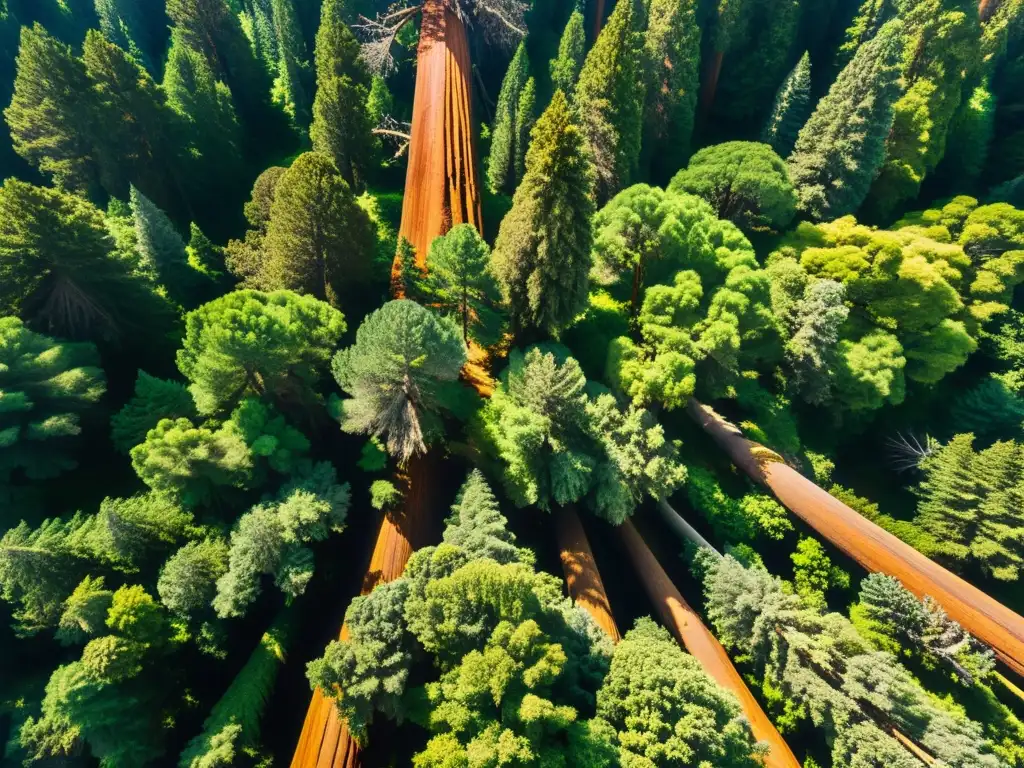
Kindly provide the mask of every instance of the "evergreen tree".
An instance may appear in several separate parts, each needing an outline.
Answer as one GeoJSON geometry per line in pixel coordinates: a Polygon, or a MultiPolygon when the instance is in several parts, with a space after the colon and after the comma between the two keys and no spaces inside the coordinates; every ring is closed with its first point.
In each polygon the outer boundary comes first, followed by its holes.
{"type": "Polygon", "coordinates": [[[333,373],[340,387],[350,398],[336,403],[336,412],[344,431],[375,436],[386,444],[388,452],[404,464],[413,454],[426,452],[428,445],[443,435],[441,419],[444,412],[455,405],[460,386],[456,381],[466,358],[466,349],[456,325],[447,318],[438,318],[413,301],[395,299],[368,316],[359,327],[354,345],[338,352],[333,361],[333,373]]]}
{"type": "Polygon", "coordinates": [[[699,86],[700,48],[700,28],[697,23],[697,9],[695,0],[653,0],[648,11],[648,21],[643,40],[643,73],[645,93],[643,149],[645,166],[649,167],[653,177],[662,181],[682,166],[689,153],[699,86]]]}
{"type": "Polygon", "coordinates": [[[502,314],[500,308],[500,295],[496,282],[489,269],[490,249],[472,224],[461,224],[432,242],[428,255],[426,276],[421,279],[419,292],[425,304],[455,318],[462,328],[463,338],[467,346],[471,339],[482,346],[493,344],[499,340],[502,328],[502,314]]]}
{"type": "Polygon", "coordinates": [[[316,98],[313,105],[313,124],[309,132],[314,150],[331,156],[346,182],[354,188],[364,186],[370,166],[374,141],[371,131],[379,117],[371,115],[369,108],[371,77],[361,56],[358,42],[342,18],[342,3],[338,0],[326,0],[323,6],[321,25],[317,33],[316,56],[316,98]]]}
{"type": "Polygon", "coordinates": [[[503,79],[495,112],[495,121],[491,131],[491,143],[487,166],[488,184],[493,193],[511,194],[515,190],[517,181],[516,170],[517,145],[519,141],[517,111],[523,91],[529,77],[529,62],[525,42],[520,42],[503,79]]]}
{"type": "Polygon", "coordinates": [[[58,187],[80,193],[96,191],[97,175],[94,140],[97,127],[93,98],[83,62],[74,56],[71,48],[53,37],[38,23],[33,26],[22,26],[13,97],[4,114],[11,132],[14,149],[28,164],[52,179],[58,187]]]}
{"type": "Polygon", "coordinates": [[[885,158],[885,140],[892,124],[894,104],[900,93],[900,68],[904,43],[902,24],[896,19],[885,25],[873,39],[863,45],[838,77],[799,133],[794,150],[788,159],[789,175],[797,191],[799,211],[817,220],[832,219],[855,211],[863,201],[885,158]]]}
{"type": "Polygon", "coordinates": [[[557,57],[549,62],[549,67],[552,85],[555,90],[561,90],[566,97],[571,99],[574,93],[576,83],[583,65],[586,52],[586,36],[584,26],[584,17],[579,9],[574,9],[563,31],[559,44],[557,57]]]}
{"type": "Polygon", "coordinates": [[[211,66],[203,55],[190,47],[180,30],[173,30],[164,73],[163,87],[167,95],[167,104],[176,115],[180,128],[180,137],[185,149],[183,160],[187,169],[183,182],[195,210],[201,214],[207,206],[222,199],[224,190],[234,189],[235,180],[241,171],[241,157],[242,137],[231,92],[225,83],[217,79],[211,66]]]}
{"type": "Polygon", "coordinates": [[[786,157],[792,152],[799,132],[811,114],[811,67],[809,53],[805,52],[793,70],[789,73],[776,94],[772,109],[761,135],[761,141],[771,146],[779,156],[786,157]]]}
{"type": "Polygon", "coordinates": [[[708,676],[693,657],[684,652],[664,628],[646,617],[640,618],[615,649],[608,674],[598,694],[597,713],[617,731],[621,764],[667,766],[676,763],[698,765],[705,763],[723,768],[751,768],[761,764],[762,748],[758,747],[736,701],[708,676]]]}
{"type": "Polygon", "coordinates": [[[188,260],[185,243],[166,214],[141,193],[133,184],[129,190],[136,235],[136,246],[143,270],[154,279],[166,288],[171,298],[188,309],[194,307],[203,295],[210,293],[209,286],[204,286],[205,276],[193,269],[188,260]]]}
{"type": "Polygon", "coordinates": [[[267,229],[261,283],[271,289],[288,289],[311,295],[339,307],[342,297],[351,298],[369,278],[375,244],[375,233],[368,216],[356,203],[349,187],[328,155],[312,152],[299,156],[281,177],[276,189],[267,229]]]}
{"type": "Polygon", "coordinates": [[[277,76],[274,85],[275,100],[280,104],[302,134],[308,129],[312,118],[309,90],[312,85],[307,59],[305,43],[292,0],[271,0],[272,16],[278,51],[277,76]]]}
{"type": "Polygon", "coordinates": [[[191,383],[189,389],[201,414],[212,414],[232,410],[243,396],[250,394],[268,398],[282,405],[311,405],[320,401],[314,390],[346,325],[340,312],[313,298],[282,291],[267,294],[255,291],[236,291],[211,302],[188,314],[183,345],[177,356],[178,368],[191,383]]]}
{"type": "Polygon", "coordinates": [[[264,277],[264,265],[266,258],[265,241],[272,207],[276,193],[277,186],[287,169],[279,166],[271,166],[263,171],[256,179],[253,185],[249,201],[244,206],[244,215],[250,227],[246,232],[243,240],[230,240],[225,251],[225,267],[240,280],[241,287],[261,289],[265,288],[264,277]]]}
{"type": "Polygon", "coordinates": [[[134,395],[122,409],[111,418],[111,439],[117,449],[126,455],[132,448],[145,440],[146,434],[162,420],[182,418],[195,419],[197,414],[192,397],[185,386],[177,382],[156,378],[139,369],[134,390],[134,395]]]}
{"type": "Polygon", "coordinates": [[[191,222],[189,242],[186,248],[187,261],[190,268],[206,279],[204,282],[209,290],[203,293],[203,301],[215,298],[213,294],[215,288],[224,283],[225,254],[224,249],[216,245],[206,236],[195,222],[191,222]]]}
{"type": "Polygon", "coordinates": [[[165,96],[145,71],[121,49],[108,41],[98,31],[90,30],[86,36],[83,55],[87,75],[95,95],[95,112],[98,125],[102,126],[96,144],[101,184],[110,195],[124,199],[128,194],[130,185],[140,186],[167,208],[180,201],[176,174],[177,148],[172,141],[174,112],[167,107],[165,96]]]}
{"type": "Polygon", "coordinates": [[[154,66],[154,61],[150,53],[151,45],[143,16],[145,12],[138,0],[95,0],[95,9],[103,36],[113,44],[128,52],[138,63],[146,68],[154,77],[159,75],[159,68],[154,66]]]}
{"type": "Polygon", "coordinates": [[[498,502],[481,472],[473,469],[460,489],[445,525],[443,541],[464,551],[471,559],[484,558],[500,563],[521,562],[532,566],[535,558],[531,549],[515,546],[516,536],[507,529],[507,521],[500,511],[498,502]]]}
{"type": "Polygon", "coordinates": [[[794,585],[797,593],[809,604],[823,610],[827,607],[826,594],[831,589],[848,589],[850,584],[850,575],[838,567],[833,565],[824,548],[818,540],[811,537],[801,537],[794,552],[789,556],[793,563],[794,585]]]}
{"type": "Polygon", "coordinates": [[[208,538],[201,541],[189,542],[168,559],[160,571],[157,588],[162,604],[173,614],[183,617],[203,614],[216,595],[216,582],[227,572],[229,547],[221,538],[208,538]]]}
{"type": "Polygon", "coordinates": [[[693,194],[704,199],[711,204],[719,218],[731,221],[747,233],[759,230],[784,231],[795,214],[796,195],[790,182],[785,164],[773,150],[765,144],[735,141],[704,148],[694,155],[686,168],[675,175],[668,187],[669,192],[693,194]]]}
{"type": "Polygon", "coordinates": [[[518,330],[537,328],[554,334],[569,324],[585,305],[591,245],[590,218],[593,213],[591,168],[586,154],[583,135],[573,120],[563,94],[558,91],[537,123],[526,159],[526,173],[514,196],[512,208],[502,221],[493,255],[493,268],[518,330]]]}
{"type": "Polygon", "coordinates": [[[113,592],[104,588],[104,578],[86,576],[68,597],[64,604],[64,609],[61,615],[58,629],[55,636],[61,644],[67,646],[86,643],[92,638],[100,635],[105,627],[106,618],[112,601],[113,592]]]}
{"type": "Polygon", "coordinates": [[[6,509],[14,509],[9,493],[18,473],[31,480],[51,478],[77,465],[69,450],[81,430],[80,415],[101,398],[105,390],[105,379],[95,347],[89,343],[64,343],[28,330],[17,317],[0,317],[0,424],[0,499],[6,509]]]}
{"type": "Polygon", "coordinates": [[[112,256],[114,244],[108,234],[101,212],[82,198],[53,189],[36,187],[9,177],[0,189],[0,314],[20,316],[32,326],[65,338],[114,340],[124,337],[129,329],[145,328],[148,341],[166,330],[174,321],[169,304],[153,292],[149,284],[131,274],[129,265],[112,256]]]}
{"type": "Polygon", "coordinates": [[[515,141],[514,172],[517,183],[525,176],[525,162],[532,130],[536,122],[536,81],[530,76],[523,88],[516,108],[515,119],[515,141]]]}
{"type": "Polygon", "coordinates": [[[644,86],[641,68],[641,39],[634,26],[634,3],[618,3],[587,56],[579,78],[574,99],[574,106],[596,173],[596,195],[599,203],[605,202],[617,192],[631,183],[637,172],[643,123],[644,86]]]}
{"type": "Polygon", "coordinates": [[[851,312],[845,302],[846,291],[842,284],[831,280],[818,280],[809,283],[797,308],[791,328],[792,332],[785,349],[787,360],[793,372],[790,382],[805,400],[813,404],[822,404],[828,401],[831,386],[829,370],[834,369],[838,363],[835,355],[842,327],[851,312]]]}

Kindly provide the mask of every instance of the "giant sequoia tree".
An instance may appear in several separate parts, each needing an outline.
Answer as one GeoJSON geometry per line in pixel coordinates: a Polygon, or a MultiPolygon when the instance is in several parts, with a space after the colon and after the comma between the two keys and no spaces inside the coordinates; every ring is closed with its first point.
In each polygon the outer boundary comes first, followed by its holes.
{"type": "Polygon", "coordinates": [[[587,275],[590,265],[590,217],[593,213],[591,168],[580,129],[575,123],[564,95],[558,91],[534,128],[533,139],[526,157],[526,174],[514,196],[512,209],[502,221],[493,255],[493,268],[509,306],[516,330],[538,329],[554,334],[569,324],[583,307],[587,293],[587,275]]]}

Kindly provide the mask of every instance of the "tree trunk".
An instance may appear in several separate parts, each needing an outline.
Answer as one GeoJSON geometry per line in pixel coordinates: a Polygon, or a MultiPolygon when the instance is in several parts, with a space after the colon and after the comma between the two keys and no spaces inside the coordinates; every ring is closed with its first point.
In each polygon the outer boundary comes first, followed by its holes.
{"type": "Polygon", "coordinates": [[[609,600],[581,521],[574,505],[568,505],[554,513],[560,556],[570,596],[578,604],[585,609],[612,640],[616,643],[622,638],[612,614],[609,600]]]}
{"type": "Polygon", "coordinates": [[[701,110],[703,118],[706,119],[710,114],[715,98],[718,83],[724,59],[724,52],[719,51],[715,51],[712,60],[709,65],[706,76],[701,95],[701,110]]]}
{"type": "Polygon", "coordinates": [[[595,42],[602,29],[603,25],[605,9],[605,4],[604,0],[596,0],[593,4],[594,8],[593,29],[593,39],[595,42]]]}
{"type": "Polygon", "coordinates": [[[765,760],[766,768],[800,768],[799,762],[751,693],[721,645],[678,591],[628,519],[618,529],[630,559],[651,601],[656,608],[663,622],[713,679],[736,696],[757,740],[767,742],[771,749],[765,760]]]}
{"type": "Polygon", "coordinates": [[[937,564],[898,538],[868,520],[784,463],[778,454],[744,437],[738,428],[724,419],[708,407],[691,398],[687,410],[695,420],[748,476],[769,489],[789,509],[822,536],[870,572],[881,572],[899,579],[904,586],[920,598],[930,596],[944,608],[948,615],[981,641],[993,648],[998,658],[1017,674],[1024,676],[1024,619],[972,585],[937,564]]]}
{"type": "Polygon", "coordinates": [[[663,497],[658,503],[658,508],[664,520],[677,535],[690,541],[697,545],[709,549],[721,558],[721,553],[716,549],[693,528],[663,497]]]}
{"type": "Polygon", "coordinates": [[[1000,0],[979,0],[978,7],[978,14],[979,18],[982,23],[987,22],[999,7],[1001,3],[1000,0]]]}

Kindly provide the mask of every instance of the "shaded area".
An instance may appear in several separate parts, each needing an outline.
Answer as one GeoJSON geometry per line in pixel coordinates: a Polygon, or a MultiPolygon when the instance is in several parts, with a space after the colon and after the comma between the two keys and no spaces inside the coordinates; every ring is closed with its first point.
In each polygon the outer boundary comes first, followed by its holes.
{"type": "Polygon", "coordinates": [[[1024,619],[972,585],[926,557],[898,538],[866,519],[789,466],[773,451],[745,438],[737,427],[724,419],[712,409],[691,398],[687,409],[693,418],[750,478],[770,489],[783,504],[818,533],[870,572],[881,572],[897,578],[918,597],[930,596],[940,604],[950,617],[995,651],[997,657],[1017,674],[1024,676],[1024,619]]]}
{"type": "Polygon", "coordinates": [[[615,643],[622,637],[612,615],[610,602],[579,516],[574,507],[570,505],[555,514],[558,546],[569,594],[575,602],[587,611],[598,625],[615,643]]]}

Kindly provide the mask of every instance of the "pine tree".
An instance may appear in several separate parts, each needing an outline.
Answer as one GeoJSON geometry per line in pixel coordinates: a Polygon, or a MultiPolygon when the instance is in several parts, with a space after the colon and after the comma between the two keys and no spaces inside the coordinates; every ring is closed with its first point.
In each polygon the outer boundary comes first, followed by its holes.
{"type": "Polygon", "coordinates": [[[462,329],[464,342],[468,344],[471,339],[482,346],[493,344],[499,340],[502,328],[502,315],[500,309],[500,293],[489,267],[491,250],[472,224],[461,224],[433,241],[428,254],[426,276],[422,279],[420,293],[423,303],[455,318],[462,329]]]}
{"type": "Polygon", "coordinates": [[[904,41],[902,24],[896,19],[886,24],[873,39],[859,48],[852,61],[846,66],[800,132],[793,152],[788,159],[789,175],[798,193],[798,210],[817,220],[832,219],[855,211],[863,201],[885,158],[885,143],[893,118],[893,106],[900,93],[900,70],[904,41]]]}
{"type": "Polygon", "coordinates": [[[228,571],[228,547],[226,542],[219,538],[208,538],[201,541],[189,542],[168,559],[161,570],[157,584],[157,591],[164,606],[175,615],[186,617],[203,613],[216,595],[216,581],[228,571]]]}
{"type": "Polygon", "coordinates": [[[270,289],[288,289],[310,294],[339,308],[342,297],[351,298],[369,278],[375,244],[375,233],[368,216],[356,203],[349,187],[328,155],[311,152],[300,156],[281,177],[276,189],[264,245],[266,254],[262,270],[262,283],[270,289]]]}
{"type": "Polygon", "coordinates": [[[133,396],[118,413],[111,418],[111,439],[118,451],[127,455],[132,448],[145,440],[146,434],[162,420],[182,418],[194,419],[198,416],[192,397],[186,387],[178,382],[156,378],[140,370],[136,379],[133,396]]]}
{"type": "Polygon", "coordinates": [[[641,142],[644,84],[641,69],[641,39],[634,26],[634,3],[618,3],[587,56],[579,78],[573,105],[596,171],[596,195],[599,204],[605,202],[618,191],[632,183],[637,171],[641,142]]]}
{"type": "Polygon", "coordinates": [[[535,126],[531,145],[526,158],[526,173],[514,196],[512,208],[501,223],[493,255],[493,268],[518,329],[537,328],[555,334],[570,323],[586,304],[591,241],[590,218],[594,210],[591,196],[592,174],[581,129],[574,122],[564,95],[559,90],[535,126]]]}
{"type": "Polygon", "coordinates": [[[95,8],[99,21],[101,31],[106,39],[129,53],[139,64],[143,66],[154,76],[159,76],[159,68],[154,66],[154,61],[151,52],[151,42],[142,16],[145,11],[139,7],[139,0],[95,0],[95,8]]]}
{"type": "Polygon", "coordinates": [[[586,39],[583,15],[578,9],[574,9],[563,31],[559,44],[557,57],[549,62],[549,66],[552,85],[555,90],[561,90],[567,98],[572,98],[578,77],[583,66],[586,49],[586,39]]]}
{"type": "Polygon", "coordinates": [[[371,131],[375,124],[368,107],[371,80],[369,72],[360,55],[360,46],[352,33],[342,20],[340,0],[327,0],[323,6],[321,26],[317,34],[316,60],[317,90],[313,108],[313,120],[310,136],[314,150],[331,156],[346,182],[355,189],[364,186],[370,166],[374,141],[371,131]]]}
{"type": "Polygon", "coordinates": [[[131,275],[130,266],[111,256],[114,244],[108,234],[101,212],[79,197],[51,189],[36,187],[9,177],[0,189],[0,314],[19,316],[31,325],[64,338],[116,340],[125,336],[129,328],[145,328],[148,341],[174,323],[171,307],[146,282],[131,275]]]}
{"type": "Polygon", "coordinates": [[[130,183],[140,187],[166,207],[180,203],[176,172],[177,148],[173,139],[176,114],[167,107],[165,96],[145,71],[121,49],[109,42],[97,31],[91,30],[86,36],[83,57],[87,75],[95,95],[95,115],[102,128],[96,143],[101,184],[110,195],[125,199],[130,183]]]}
{"type": "Polygon", "coordinates": [[[396,258],[400,269],[393,278],[393,295],[419,303],[422,298],[422,291],[425,275],[423,271],[416,263],[416,256],[415,249],[409,240],[404,237],[399,237],[396,258]]]}
{"type": "Polygon", "coordinates": [[[516,108],[515,123],[515,152],[513,165],[516,182],[520,182],[525,174],[525,161],[530,141],[530,136],[536,121],[536,81],[530,76],[523,88],[516,108]]]}
{"type": "Polygon", "coordinates": [[[700,43],[700,28],[697,23],[697,9],[695,0],[653,0],[648,11],[648,24],[643,41],[643,73],[645,88],[643,152],[645,159],[644,165],[650,167],[653,176],[662,181],[681,167],[689,154],[699,87],[700,43]]]}
{"type": "Polygon", "coordinates": [[[279,166],[271,166],[263,171],[256,179],[251,190],[250,199],[244,204],[243,211],[250,228],[246,232],[243,240],[230,240],[225,250],[225,267],[240,280],[240,288],[264,289],[264,265],[266,258],[265,239],[277,186],[287,169],[279,166]]]}
{"type": "Polygon", "coordinates": [[[75,57],[70,47],[58,41],[37,23],[33,26],[22,26],[13,99],[3,113],[10,128],[14,149],[30,165],[51,178],[58,187],[80,193],[96,191],[97,171],[93,141],[97,128],[92,93],[83,62],[75,57]]]}
{"type": "Polygon", "coordinates": [[[428,445],[443,435],[441,416],[454,404],[459,387],[457,379],[466,358],[466,349],[455,323],[445,318],[438,318],[416,303],[408,300],[395,300],[387,303],[367,317],[359,327],[354,345],[338,352],[331,366],[340,388],[351,397],[337,404],[337,414],[345,431],[375,436],[385,442],[389,453],[404,464],[413,454],[426,452],[428,445]]]}
{"type": "Polygon", "coordinates": [[[85,642],[101,634],[104,628],[107,616],[112,600],[113,592],[104,588],[104,578],[86,576],[68,597],[64,604],[64,608],[55,637],[63,645],[74,645],[85,642]]]}
{"type": "Polygon", "coordinates": [[[787,157],[793,149],[800,130],[810,115],[811,107],[811,78],[809,53],[805,52],[797,64],[783,82],[778,91],[770,114],[761,135],[761,141],[770,145],[780,157],[787,157]]]}
{"type": "Polygon", "coordinates": [[[502,82],[495,111],[495,122],[491,129],[491,143],[487,166],[488,185],[493,193],[512,194],[516,185],[515,163],[518,137],[517,130],[517,108],[529,75],[529,61],[525,43],[521,41],[510,63],[502,82]]]}
{"type": "Polygon", "coordinates": [[[534,556],[532,550],[515,546],[516,536],[507,529],[507,521],[500,511],[498,502],[481,472],[473,469],[460,489],[445,524],[443,542],[461,548],[471,559],[485,558],[501,563],[521,562],[533,566],[534,556]]]}
{"type": "Polygon", "coordinates": [[[64,343],[28,330],[17,317],[0,317],[0,422],[0,499],[7,509],[9,486],[19,473],[32,480],[51,478],[77,465],[70,450],[81,429],[80,416],[100,399],[105,390],[105,378],[95,346],[89,343],[64,343]]]}
{"type": "MultiPolygon", "coordinates": [[[[224,279],[225,259],[224,249],[216,245],[206,236],[195,222],[190,222],[190,236],[186,251],[188,264],[196,272],[205,277],[211,288],[223,283],[224,279]]],[[[201,304],[216,297],[212,295],[205,295],[201,304]]]]}
{"type": "Polygon", "coordinates": [[[163,85],[169,107],[177,116],[186,150],[183,159],[188,172],[184,174],[184,183],[195,210],[200,213],[223,198],[224,190],[234,189],[234,181],[241,172],[241,155],[242,137],[231,92],[225,83],[218,80],[205,57],[191,48],[179,30],[173,30],[171,37],[171,45],[168,53],[163,85]]]}
{"type": "Polygon", "coordinates": [[[135,226],[137,249],[145,272],[167,289],[169,295],[177,302],[187,308],[194,308],[203,293],[202,284],[205,280],[204,276],[197,272],[189,265],[184,242],[167,215],[149,200],[133,185],[130,189],[131,207],[135,226]]]}
{"type": "Polygon", "coordinates": [[[277,77],[274,86],[275,100],[281,104],[299,131],[303,133],[308,129],[312,118],[309,91],[312,85],[304,40],[292,0],[271,0],[272,15],[278,50],[277,77]]]}

